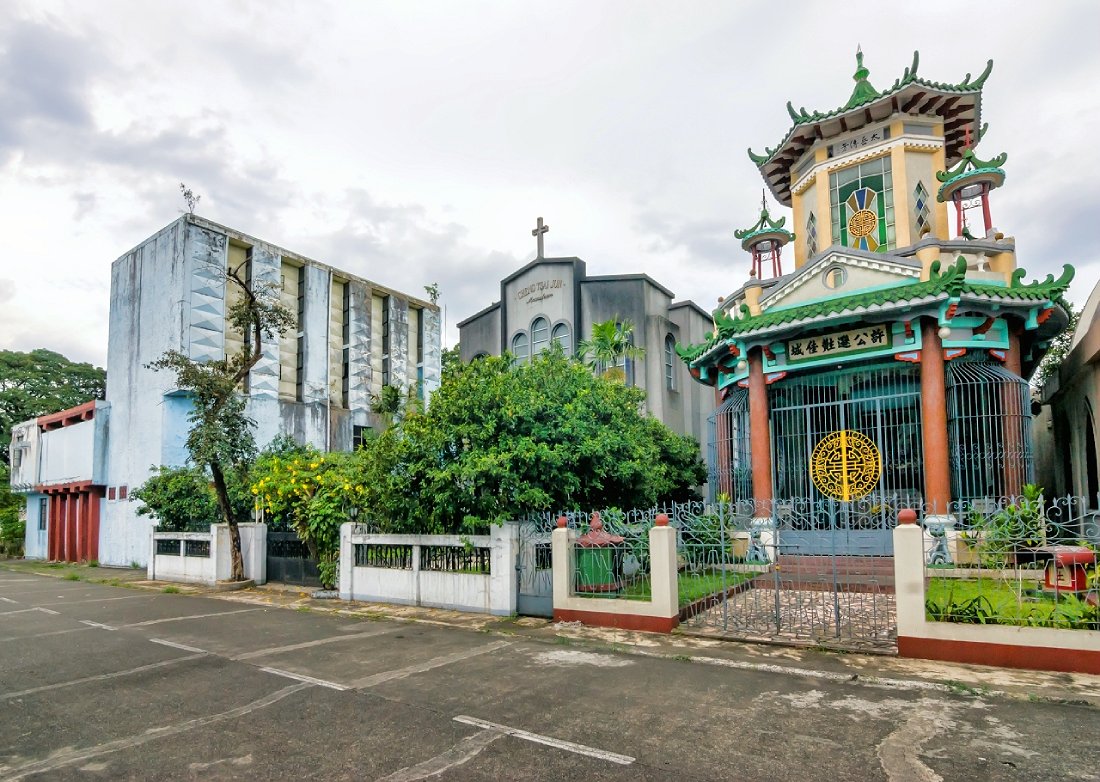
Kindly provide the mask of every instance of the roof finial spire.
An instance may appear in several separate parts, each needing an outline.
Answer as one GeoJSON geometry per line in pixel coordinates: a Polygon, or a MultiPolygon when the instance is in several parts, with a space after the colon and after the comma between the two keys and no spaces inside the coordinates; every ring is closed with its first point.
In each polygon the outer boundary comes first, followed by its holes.
{"type": "Polygon", "coordinates": [[[866,79],[869,74],[869,69],[866,68],[863,63],[863,55],[861,45],[857,44],[856,60],[857,64],[857,69],[853,76],[854,81],[859,82],[866,79]]]}
{"type": "Polygon", "coordinates": [[[762,188],[761,209],[763,214],[767,213],[766,204],[766,189],[762,188]]]}

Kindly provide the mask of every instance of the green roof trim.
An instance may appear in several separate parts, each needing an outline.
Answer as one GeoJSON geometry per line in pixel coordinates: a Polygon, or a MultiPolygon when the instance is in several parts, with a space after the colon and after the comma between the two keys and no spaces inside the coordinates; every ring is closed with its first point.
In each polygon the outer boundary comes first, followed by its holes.
{"type": "Polygon", "coordinates": [[[791,102],[787,102],[787,110],[794,124],[781,143],[774,148],[765,148],[765,155],[759,155],[748,149],[749,158],[759,167],[768,162],[793,134],[800,125],[816,122],[838,116],[873,101],[888,97],[911,83],[946,92],[979,92],[992,71],[993,60],[988,61],[984,70],[974,79],[969,72],[962,81],[954,84],[937,82],[921,78],[917,74],[919,63],[919,52],[914,52],[912,63],[890,87],[880,92],[876,91],[865,78],[870,73],[862,64],[862,52],[857,50],[857,70],[854,75],[857,84],[848,102],[835,110],[822,112],[809,112],[803,107],[796,110],[791,102]]]}
{"type": "Polygon", "coordinates": [[[747,247],[751,244],[751,240],[757,236],[764,235],[779,234],[788,241],[795,239],[795,234],[785,229],[786,217],[783,216],[775,220],[770,217],[765,203],[762,203],[760,218],[755,224],[747,228],[734,231],[734,237],[743,241],[743,247],[747,247]]]}
{"type": "Polygon", "coordinates": [[[962,157],[955,167],[946,171],[935,172],[937,180],[943,183],[937,192],[937,201],[945,201],[945,192],[957,190],[960,183],[968,180],[987,181],[991,183],[991,187],[997,187],[1002,184],[1006,176],[1005,172],[1002,167],[1007,159],[1007,153],[1002,153],[987,160],[983,160],[977,157],[972,146],[963,150],[962,157]]]}
{"type": "Polygon", "coordinates": [[[677,352],[686,363],[693,364],[717,345],[749,332],[803,320],[828,317],[857,309],[896,303],[935,296],[957,299],[964,295],[985,296],[1005,301],[1034,302],[1052,301],[1061,304],[1063,294],[1074,277],[1075,269],[1067,263],[1058,279],[1049,274],[1045,280],[1024,284],[1025,269],[1016,269],[1008,286],[979,282],[968,282],[966,278],[967,266],[965,258],[960,256],[944,269],[938,260],[931,263],[929,280],[814,302],[800,306],[748,316],[747,307],[741,306],[744,317],[736,319],[721,310],[713,312],[717,334],[707,334],[702,344],[676,347],[677,352]]]}

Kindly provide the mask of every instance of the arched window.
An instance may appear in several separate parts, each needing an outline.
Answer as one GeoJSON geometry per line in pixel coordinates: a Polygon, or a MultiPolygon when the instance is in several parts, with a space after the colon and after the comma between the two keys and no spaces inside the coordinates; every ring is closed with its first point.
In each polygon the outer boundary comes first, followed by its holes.
{"type": "Polygon", "coordinates": [[[511,345],[511,351],[514,357],[514,364],[522,364],[527,362],[529,358],[529,340],[526,332],[520,332],[514,335],[511,345]]]}
{"type": "Polygon", "coordinates": [[[532,321],[531,328],[531,356],[537,355],[549,346],[549,323],[544,317],[537,317],[532,321]]]}
{"type": "Polygon", "coordinates": [[[552,328],[551,341],[558,343],[561,347],[565,355],[568,356],[572,354],[572,348],[569,327],[566,323],[559,323],[552,328]]]}
{"type": "Polygon", "coordinates": [[[675,341],[672,335],[670,334],[665,337],[664,348],[665,378],[667,390],[675,390],[675,341]]]}

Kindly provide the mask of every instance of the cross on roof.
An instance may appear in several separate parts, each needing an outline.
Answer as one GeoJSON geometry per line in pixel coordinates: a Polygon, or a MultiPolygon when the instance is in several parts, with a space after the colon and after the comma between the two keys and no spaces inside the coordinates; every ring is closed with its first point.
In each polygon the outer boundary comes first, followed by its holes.
{"type": "Polygon", "coordinates": [[[549,230],[549,226],[544,224],[543,218],[541,216],[537,218],[537,225],[530,234],[537,239],[537,258],[542,258],[544,255],[544,241],[543,237],[549,230]]]}

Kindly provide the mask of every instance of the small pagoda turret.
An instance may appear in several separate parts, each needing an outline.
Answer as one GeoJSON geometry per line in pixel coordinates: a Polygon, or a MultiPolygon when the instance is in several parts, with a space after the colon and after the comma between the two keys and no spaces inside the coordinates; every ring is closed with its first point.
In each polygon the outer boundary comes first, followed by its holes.
{"type": "Polygon", "coordinates": [[[981,209],[984,225],[983,237],[989,237],[993,230],[988,193],[1004,184],[1005,172],[1002,167],[1007,159],[1007,153],[999,154],[988,160],[977,158],[967,133],[967,144],[960,161],[954,168],[936,173],[937,180],[943,183],[937,193],[937,200],[942,203],[953,202],[956,212],[956,234],[969,239],[975,238],[970,230],[966,215],[969,210],[981,209]]]}
{"type": "Polygon", "coordinates": [[[782,277],[781,251],[783,247],[796,238],[794,234],[784,228],[786,217],[781,217],[777,220],[770,217],[767,207],[766,198],[762,197],[760,217],[755,224],[745,229],[735,230],[734,234],[736,238],[741,240],[742,248],[751,254],[752,260],[750,276],[758,280],[763,278],[763,271],[766,261],[771,263],[771,277],[782,277]]]}

